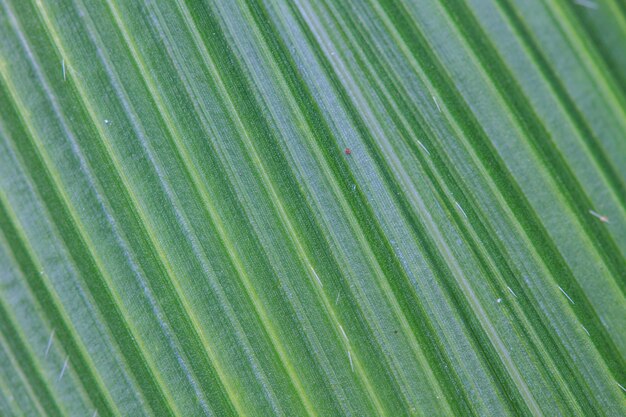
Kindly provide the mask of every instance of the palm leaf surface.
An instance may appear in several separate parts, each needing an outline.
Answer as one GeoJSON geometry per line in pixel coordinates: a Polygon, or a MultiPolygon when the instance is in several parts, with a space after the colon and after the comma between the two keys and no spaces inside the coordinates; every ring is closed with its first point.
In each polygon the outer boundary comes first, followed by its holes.
{"type": "Polygon", "coordinates": [[[626,375],[626,175],[626,59],[626,10],[620,1],[589,2],[493,0],[409,1],[178,1],[2,0],[0,6],[0,407],[1,415],[154,416],[246,415],[257,416],[624,415],[626,375]]]}

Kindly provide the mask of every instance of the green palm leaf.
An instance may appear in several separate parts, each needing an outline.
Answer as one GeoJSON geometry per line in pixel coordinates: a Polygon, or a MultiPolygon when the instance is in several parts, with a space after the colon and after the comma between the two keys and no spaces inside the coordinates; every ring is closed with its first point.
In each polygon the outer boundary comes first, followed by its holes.
{"type": "Polygon", "coordinates": [[[409,416],[622,416],[626,414],[626,53],[626,8],[621,1],[484,0],[246,1],[0,0],[0,416],[409,416]]]}

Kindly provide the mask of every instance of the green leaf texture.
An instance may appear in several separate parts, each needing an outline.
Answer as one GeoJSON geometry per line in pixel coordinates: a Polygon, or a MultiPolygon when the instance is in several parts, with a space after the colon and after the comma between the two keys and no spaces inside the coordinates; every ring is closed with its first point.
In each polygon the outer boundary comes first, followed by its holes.
{"type": "Polygon", "coordinates": [[[626,416],[626,2],[611,0],[0,0],[0,415],[7,416],[595,416],[626,416]]]}

